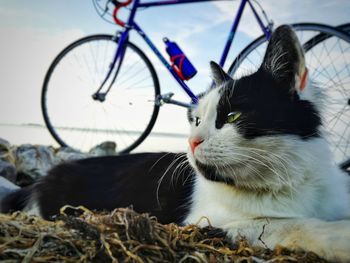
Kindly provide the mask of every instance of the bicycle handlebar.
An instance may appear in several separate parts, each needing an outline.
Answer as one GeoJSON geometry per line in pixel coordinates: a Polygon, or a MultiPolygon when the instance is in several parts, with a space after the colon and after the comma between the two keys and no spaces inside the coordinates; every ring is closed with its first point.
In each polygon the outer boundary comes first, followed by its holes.
{"type": "Polygon", "coordinates": [[[116,24],[121,25],[119,26],[125,27],[125,22],[124,22],[119,19],[118,20],[117,14],[120,8],[124,7],[128,5],[132,2],[132,0],[128,0],[125,2],[121,2],[114,0],[113,3],[114,5],[115,3],[115,7],[113,13],[113,18],[116,24]]]}

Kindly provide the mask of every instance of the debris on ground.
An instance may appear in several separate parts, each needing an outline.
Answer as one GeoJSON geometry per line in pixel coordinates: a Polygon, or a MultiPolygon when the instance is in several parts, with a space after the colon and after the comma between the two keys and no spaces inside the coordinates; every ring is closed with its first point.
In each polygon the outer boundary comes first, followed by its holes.
{"type": "Polygon", "coordinates": [[[10,215],[0,214],[0,262],[16,262],[163,262],[295,262],[327,262],[311,252],[293,252],[280,246],[274,250],[251,246],[243,239],[235,243],[230,242],[219,230],[210,227],[202,228],[195,225],[181,226],[170,224],[165,225],[158,223],[156,218],[145,214],[139,214],[128,208],[119,208],[110,213],[93,212],[81,207],[77,209],[82,213],[76,216],[69,216],[65,214],[65,209],[73,209],[69,207],[62,209],[62,214],[53,221],[47,221],[21,212],[17,212],[10,215]]]}

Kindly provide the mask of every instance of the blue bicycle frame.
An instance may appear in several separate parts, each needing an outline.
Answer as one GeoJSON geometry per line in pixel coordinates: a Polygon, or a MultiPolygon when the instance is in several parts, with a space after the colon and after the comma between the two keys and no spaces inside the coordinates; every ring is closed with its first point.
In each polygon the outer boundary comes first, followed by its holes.
{"type": "MultiPolygon", "coordinates": [[[[126,43],[128,40],[130,30],[136,30],[149,46],[176,80],[191,99],[192,103],[195,104],[199,101],[197,97],[186,84],[177,74],[173,68],[159,51],[147,35],[134,20],[137,9],[142,8],[179,4],[194,3],[216,1],[229,1],[227,0],[169,0],[157,1],[146,3],[141,3],[140,0],[134,0],[132,4],[131,11],[127,21],[125,24],[125,30],[119,35],[118,47],[116,51],[115,56],[108,71],[107,75],[96,93],[94,94],[95,98],[102,95],[102,101],[110,89],[117,76],[123,60],[125,52],[126,43]],[[115,67],[117,65],[115,76],[106,93],[99,93],[102,88],[110,76],[115,67]]],[[[250,0],[241,0],[236,16],[233,23],[219,63],[223,68],[232,43],[244,9],[247,3],[250,7],[259,25],[268,40],[270,38],[271,32],[270,25],[265,26],[255,9],[250,0]]]]}

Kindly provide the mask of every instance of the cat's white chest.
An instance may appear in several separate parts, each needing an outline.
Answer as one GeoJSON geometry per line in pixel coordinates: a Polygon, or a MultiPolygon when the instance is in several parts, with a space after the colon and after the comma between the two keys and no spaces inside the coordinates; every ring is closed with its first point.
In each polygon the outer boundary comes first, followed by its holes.
{"type": "Polygon", "coordinates": [[[190,212],[185,221],[186,224],[198,224],[202,226],[211,225],[217,227],[224,225],[233,220],[237,220],[249,216],[246,212],[239,209],[239,205],[235,202],[228,202],[228,200],[232,200],[233,194],[227,186],[223,185],[220,187],[218,183],[206,182],[206,179],[197,176],[194,191],[192,198],[192,203],[190,212]]]}
{"type": "Polygon", "coordinates": [[[329,181],[316,181],[306,182],[298,187],[299,189],[290,193],[286,192],[279,195],[272,194],[259,195],[255,195],[235,190],[230,186],[225,185],[221,183],[212,182],[197,174],[194,190],[192,197],[192,206],[190,212],[185,221],[186,224],[198,224],[202,226],[209,225],[217,227],[222,227],[235,221],[246,220],[260,218],[316,218],[328,220],[334,220],[349,217],[350,213],[349,196],[347,190],[348,178],[334,174],[329,181]]]}
{"type": "Polygon", "coordinates": [[[186,223],[198,223],[202,226],[210,224],[216,227],[221,227],[234,221],[244,220],[265,217],[300,217],[300,214],[304,212],[304,207],[297,207],[287,207],[287,204],[282,200],[275,200],[271,197],[260,198],[259,196],[246,194],[236,190],[231,187],[221,183],[211,182],[198,175],[196,179],[195,189],[192,198],[192,204],[191,211],[186,220],[186,223]]]}

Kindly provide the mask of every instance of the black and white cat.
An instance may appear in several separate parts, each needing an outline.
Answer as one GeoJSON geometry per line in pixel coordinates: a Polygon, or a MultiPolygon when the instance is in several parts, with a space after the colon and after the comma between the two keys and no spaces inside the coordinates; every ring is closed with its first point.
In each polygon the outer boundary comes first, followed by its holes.
{"type": "Polygon", "coordinates": [[[216,86],[201,97],[198,106],[188,114],[191,122],[190,146],[186,157],[191,166],[186,165],[184,156],[170,153],[149,153],[110,157],[92,158],[59,165],[50,171],[48,175],[31,187],[19,190],[9,195],[2,201],[1,208],[3,212],[19,209],[25,210],[47,218],[58,213],[60,207],[66,204],[75,206],[83,205],[91,209],[112,209],[118,207],[132,205],[136,211],[153,213],[162,222],[197,223],[203,226],[210,224],[227,232],[229,238],[246,237],[253,245],[264,245],[272,248],[278,244],[294,249],[312,250],[329,260],[350,262],[350,178],[335,166],[326,141],[322,136],[322,131],[318,90],[308,82],[303,52],[294,32],[287,26],[281,26],[273,33],[262,64],[257,72],[236,80],[231,79],[217,64],[210,63],[216,86]]]}

